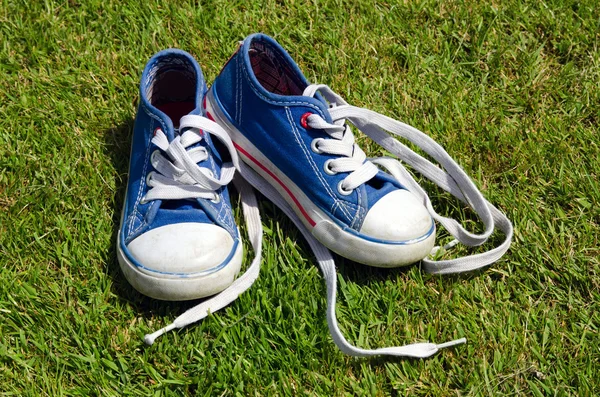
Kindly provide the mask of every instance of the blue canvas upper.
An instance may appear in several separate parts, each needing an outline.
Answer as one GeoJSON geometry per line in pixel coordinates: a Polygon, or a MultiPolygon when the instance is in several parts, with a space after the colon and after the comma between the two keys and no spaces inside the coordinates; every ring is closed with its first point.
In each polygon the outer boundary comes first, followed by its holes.
{"type": "MultiPolygon", "coordinates": [[[[152,95],[156,95],[155,88],[158,79],[172,71],[177,71],[189,76],[191,82],[195,82],[195,87],[187,89],[192,93],[189,98],[175,98],[174,100],[186,99],[191,110],[185,114],[201,115],[201,101],[207,89],[200,67],[188,53],[175,49],[169,49],[157,53],[150,59],[143,72],[141,81],[139,106],[134,126],[129,167],[129,177],[120,232],[120,242],[121,248],[130,261],[137,266],[143,267],[128,253],[127,244],[137,237],[148,231],[161,226],[183,223],[206,223],[215,224],[227,230],[234,240],[233,254],[239,242],[238,230],[234,222],[228,191],[225,186],[216,192],[220,199],[213,201],[201,198],[190,200],[154,200],[146,203],[142,200],[148,191],[146,178],[153,169],[150,159],[152,152],[160,149],[151,142],[156,129],[160,128],[171,142],[180,131],[176,128],[180,120],[173,120],[156,106],[153,105],[152,95]]],[[[211,139],[209,134],[204,134],[202,141],[197,144],[205,147],[209,154],[208,159],[197,164],[201,167],[209,168],[216,176],[220,175],[222,160],[211,139]]],[[[177,87],[172,87],[172,93],[177,96],[177,87]]],[[[168,102],[171,98],[163,98],[168,102]]]]}
{"type": "Polygon", "coordinates": [[[283,172],[323,211],[342,227],[358,232],[370,208],[381,198],[390,192],[403,187],[393,178],[381,171],[371,180],[355,189],[350,195],[341,195],[336,187],[349,173],[330,175],[323,171],[325,162],[336,157],[328,154],[317,154],[311,150],[311,143],[315,138],[328,137],[325,132],[303,127],[300,120],[305,113],[317,114],[330,123],[328,104],[318,94],[314,97],[302,96],[302,92],[309,84],[297,65],[288,54],[274,39],[262,34],[248,36],[223,69],[211,88],[215,100],[229,121],[262,153],[283,172]],[[252,59],[258,48],[272,64],[266,73],[279,73],[267,90],[259,81],[253,68],[252,59]]]}

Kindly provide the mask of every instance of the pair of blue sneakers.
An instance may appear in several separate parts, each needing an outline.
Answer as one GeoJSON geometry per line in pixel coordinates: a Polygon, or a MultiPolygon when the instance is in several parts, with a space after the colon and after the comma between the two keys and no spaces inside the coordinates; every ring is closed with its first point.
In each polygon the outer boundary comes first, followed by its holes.
{"type": "Polygon", "coordinates": [[[245,38],[208,91],[199,65],[187,52],[166,49],[151,58],[142,75],[139,106],[134,129],[127,190],[118,237],[118,260],[128,281],[141,293],[161,300],[189,300],[215,295],[179,317],[174,323],[146,337],[148,344],[164,332],[190,324],[227,305],[252,284],[259,272],[262,229],[250,183],[284,210],[306,236],[317,257],[328,286],[328,322],[335,342],[346,353],[361,356],[379,354],[425,357],[445,346],[464,342],[464,338],[442,345],[423,343],[396,348],[366,350],[353,347],[341,335],[335,319],[335,269],[329,249],[356,262],[379,267],[397,267],[422,260],[426,270],[439,274],[472,270],[496,261],[509,247],[513,229],[507,218],[484,198],[464,172],[435,141],[414,128],[370,110],[353,107],[325,85],[310,84],[285,50],[273,38],[258,33],[245,38]],[[350,123],[422,174],[473,208],[485,226],[483,234],[469,233],[456,221],[437,214],[424,191],[400,162],[391,158],[369,159],[356,143],[350,123]],[[442,248],[435,246],[436,219],[457,239],[443,248],[448,248],[458,241],[473,247],[485,242],[497,226],[507,235],[503,243],[490,251],[463,258],[439,261],[426,258],[429,254],[442,248]],[[238,278],[243,256],[240,234],[232,213],[228,187],[237,169],[243,178],[236,176],[255,257],[247,271],[238,278]],[[388,134],[400,136],[419,146],[444,168],[437,167],[388,134]]]}

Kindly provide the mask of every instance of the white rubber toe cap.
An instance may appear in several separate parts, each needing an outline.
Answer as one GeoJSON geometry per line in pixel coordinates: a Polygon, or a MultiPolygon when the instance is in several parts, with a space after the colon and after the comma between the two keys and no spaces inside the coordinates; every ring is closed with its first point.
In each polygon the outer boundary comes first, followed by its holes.
{"type": "Polygon", "coordinates": [[[432,219],[426,208],[413,194],[406,190],[400,189],[389,193],[382,198],[369,210],[361,228],[360,233],[367,235],[374,238],[391,241],[407,241],[420,238],[428,234],[432,229],[432,219]]]}
{"type": "Polygon", "coordinates": [[[179,223],[156,228],[144,233],[129,243],[127,247],[132,257],[146,269],[154,272],[170,274],[191,274],[205,271],[215,268],[224,262],[231,253],[235,241],[226,230],[213,224],[193,223],[179,223]]]}

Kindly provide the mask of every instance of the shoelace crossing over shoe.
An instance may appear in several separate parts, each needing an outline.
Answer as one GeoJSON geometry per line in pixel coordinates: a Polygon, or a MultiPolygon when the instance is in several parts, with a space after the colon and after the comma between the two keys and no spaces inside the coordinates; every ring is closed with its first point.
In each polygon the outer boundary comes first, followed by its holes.
{"type": "Polygon", "coordinates": [[[277,205],[296,223],[314,250],[325,277],[328,289],[328,323],[335,342],[346,353],[361,356],[379,354],[419,357],[427,357],[442,347],[465,341],[461,339],[441,345],[427,343],[373,350],[355,348],[342,337],[335,319],[335,269],[331,255],[321,244],[343,256],[359,262],[375,266],[388,267],[404,265],[423,259],[425,269],[434,273],[451,273],[471,270],[493,263],[508,250],[512,236],[512,224],[502,213],[486,201],[466,174],[437,143],[417,129],[372,111],[351,106],[325,85],[310,85],[289,55],[270,37],[259,34],[248,37],[224,67],[205,99],[206,115],[221,124],[231,137],[246,166],[240,167],[242,175],[277,205]],[[485,227],[483,234],[475,234],[466,230],[455,220],[441,216],[433,209],[427,195],[410,174],[397,160],[389,158],[369,160],[355,143],[349,122],[423,175],[470,206],[480,217],[485,227]],[[435,261],[425,257],[440,247],[434,247],[435,232],[434,219],[441,223],[457,240],[443,248],[448,248],[458,241],[470,246],[483,245],[497,226],[507,237],[501,245],[489,251],[463,258],[435,261]],[[405,138],[418,146],[440,163],[443,169],[428,161],[394,138],[389,133],[405,138]],[[387,169],[388,173],[379,170],[375,164],[387,169]]]}
{"type": "Polygon", "coordinates": [[[252,284],[258,275],[262,230],[253,194],[242,182],[239,190],[246,192],[242,200],[252,244],[257,256],[246,273],[234,282],[242,262],[242,246],[239,233],[233,217],[227,185],[233,178],[238,157],[228,134],[217,124],[201,116],[201,103],[206,87],[199,65],[188,53],[179,50],[169,49],[158,53],[150,59],[143,72],[140,90],[140,101],[134,127],[127,190],[117,242],[117,255],[121,268],[127,279],[138,291],[153,298],[165,300],[188,300],[219,294],[185,313],[168,327],[146,337],[146,342],[151,344],[158,335],[171,329],[181,327],[198,320],[228,304],[252,284]],[[218,153],[212,138],[217,138],[226,153],[218,153]],[[221,154],[227,154],[231,161],[225,161],[221,154]]]}
{"type": "Polygon", "coordinates": [[[246,39],[241,49],[224,68],[208,95],[208,106],[214,108],[214,117],[225,126],[240,151],[243,160],[278,190],[293,208],[304,224],[325,246],[343,256],[358,262],[374,266],[393,267],[414,263],[429,254],[435,241],[435,225],[425,206],[396,179],[378,169],[355,143],[351,129],[340,120],[332,120],[329,105],[317,92],[303,92],[310,87],[295,64],[279,46],[268,37],[257,35],[246,39]]]}

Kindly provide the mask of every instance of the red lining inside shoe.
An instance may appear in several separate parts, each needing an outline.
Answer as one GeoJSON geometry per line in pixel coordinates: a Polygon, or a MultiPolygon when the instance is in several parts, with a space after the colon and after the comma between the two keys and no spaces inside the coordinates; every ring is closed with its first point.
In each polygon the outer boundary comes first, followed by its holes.
{"type": "Polygon", "coordinates": [[[253,42],[249,52],[250,62],[255,76],[261,85],[268,91],[280,95],[301,95],[302,91],[298,82],[294,80],[293,76],[294,72],[274,51],[270,46],[259,41],[260,42],[253,42]]]}
{"type": "Polygon", "coordinates": [[[185,116],[194,110],[195,106],[195,102],[170,102],[155,106],[166,115],[173,121],[174,128],[178,128],[181,117],[185,116]]]}

